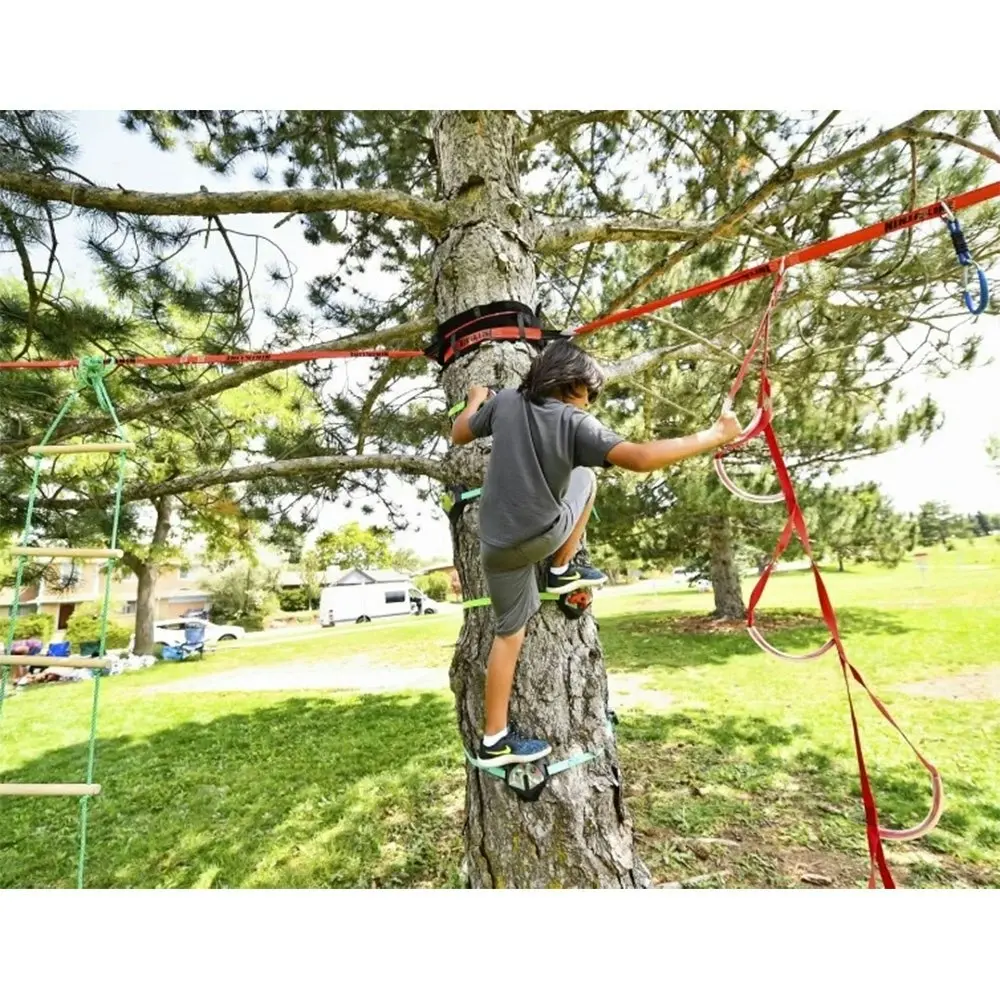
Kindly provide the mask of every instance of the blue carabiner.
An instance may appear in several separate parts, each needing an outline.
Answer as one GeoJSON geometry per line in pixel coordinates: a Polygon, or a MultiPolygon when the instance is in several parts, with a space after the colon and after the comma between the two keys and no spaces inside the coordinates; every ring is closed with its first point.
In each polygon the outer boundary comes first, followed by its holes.
{"type": "Polygon", "coordinates": [[[985,273],[973,259],[959,222],[947,202],[941,202],[944,220],[953,244],[959,264],[963,266],[963,301],[969,313],[975,316],[981,314],[989,304],[989,287],[985,273]],[[976,271],[979,287],[979,306],[974,305],[969,290],[969,272],[973,267],[976,271]]]}
{"type": "Polygon", "coordinates": [[[963,297],[966,308],[974,316],[981,314],[988,306],[990,297],[989,292],[989,286],[986,276],[981,267],[972,260],[969,265],[965,268],[964,277],[963,297]],[[978,306],[974,306],[968,287],[969,267],[974,268],[978,277],[979,293],[979,301],[978,306]]]}

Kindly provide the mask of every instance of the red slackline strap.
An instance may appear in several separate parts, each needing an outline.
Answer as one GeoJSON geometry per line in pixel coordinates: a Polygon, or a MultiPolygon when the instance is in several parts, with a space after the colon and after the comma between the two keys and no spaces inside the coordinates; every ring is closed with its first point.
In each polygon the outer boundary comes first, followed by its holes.
{"type": "MultiPolygon", "coordinates": [[[[780,270],[783,262],[785,268],[809,262],[850,247],[874,240],[946,214],[945,201],[939,201],[843,235],[816,243],[760,265],[725,276],[632,308],[615,312],[582,325],[572,332],[576,335],[588,334],[604,327],[637,318],[676,303],[767,276],[780,270]]],[[[1000,181],[965,192],[947,200],[947,204],[953,212],[1000,196],[1000,181]]]]}
{"type": "MultiPolygon", "coordinates": [[[[602,328],[642,316],[674,304],[763,277],[881,237],[1000,196],[1000,182],[996,182],[890,218],[841,236],[820,242],[769,261],[632,308],[612,313],[566,332],[570,336],[587,334],[602,328]]],[[[383,357],[399,359],[425,357],[424,351],[362,350],[295,351],[280,353],[257,353],[109,359],[120,365],[151,366],[214,364],[228,365],[262,361],[297,362],[338,358],[383,357]]],[[[73,368],[79,365],[78,359],[58,361],[0,361],[0,370],[73,368]]],[[[474,317],[448,333],[454,344],[454,334],[478,320],[474,317]]],[[[496,316],[519,315],[511,311],[496,316]]],[[[526,339],[535,339],[534,330],[526,339]]]]}
{"type": "MultiPolygon", "coordinates": [[[[345,358],[369,358],[384,357],[396,359],[424,358],[424,352],[415,350],[365,349],[358,350],[328,349],[324,350],[303,350],[278,353],[256,352],[229,354],[108,358],[109,363],[124,366],[232,365],[256,362],[280,362],[297,363],[319,360],[345,358]]],[[[79,359],[63,360],[0,361],[0,370],[11,369],[58,369],[77,368],[80,363],[79,359]]]]}

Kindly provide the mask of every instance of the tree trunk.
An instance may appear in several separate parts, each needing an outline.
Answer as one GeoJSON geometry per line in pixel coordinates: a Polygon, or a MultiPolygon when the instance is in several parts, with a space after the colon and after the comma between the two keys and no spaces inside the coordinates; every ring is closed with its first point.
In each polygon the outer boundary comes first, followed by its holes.
{"type": "Polygon", "coordinates": [[[156,597],[156,585],[159,575],[159,567],[148,562],[141,562],[135,570],[138,582],[136,607],[134,652],[138,655],[149,655],[153,652],[156,597]]]}
{"type": "MultiPolygon", "coordinates": [[[[595,621],[589,614],[573,622],[549,601],[530,623],[516,673],[510,717],[526,731],[547,739],[553,745],[552,763],[583,751],[600,753],[598,759],[553,776],[536,802],[522,802],[500,779],[467,765],[465,841],[467,883],[473,887],[643,887],[649,884],[649,873],[635,854],[632,823],[624,804],[615,741],[608,722],[607,679],[595,621]]],[[[514,115],[503,112],[445,112],[435,117],[434,134],[443,191],[449,207],[448,227],[435,253],[433,275],[437,320],[442,321],[469,308],[501,299],[535,305],[535,270],[530,254],[537,227],[520,192],[516,147],[520,126],[514,115]]],[[[493,636],[493,616],[490,607],[468,608],[450,672],[462,741],[467,748],[476,748],[482,727],[485,667],[493,636]]],[[[516,387],[535,354],[527,344],[492,342],[449,366],[442,379],[449,405],[464,398],[471,384],[516,387]]],[[[467,506],[452,529],[456,566],[466,598],[487,594],[479,557],[478,506],[467,506]]],[[[451,457],[462,480],[479,482],[489,450],[489,441],[465,447],[451,457]]]]}
{"type": "Polygon", "coordinates": [[[144,560],[133,554],[127,552],[122,562],[137,576],[137,594],[135,620],[135,638],[133,650],[136,655],[149,655],[153,653],[156,598],[156,586],[160,571],[160,553],[169,535],[173,505],[173,496],[162,496],[155,502],[156,520],[148,556],[144,560]]]}
{"type": "Polygon", "coordinates": [[[715,601],[714,617],[721,619],[741,619],[745,617],[746,611],[742,596],[740,577],[736,564],[729,518],[723,514],[709,515],[709,526],[711,553],[711,577],[715,601]]]}

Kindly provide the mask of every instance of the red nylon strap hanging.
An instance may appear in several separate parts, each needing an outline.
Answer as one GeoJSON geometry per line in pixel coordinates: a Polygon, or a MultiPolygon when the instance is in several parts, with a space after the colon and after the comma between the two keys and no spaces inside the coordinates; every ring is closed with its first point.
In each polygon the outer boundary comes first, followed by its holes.
{"type": "MultiPolygon", "coordinates": [[[[639,317],[685,300],[699,297],[723,289],[761,278],[780,270],[783,262],[786,268],[811,261],[837,252],[914,226],[945,214],[945,202],[938,201],[838,237],[822,241],[757,266],[734,273],[632,308],[615,312],[587,323],[572,331],[574,335],[584,335],[605,327],[639,317]]],[[[951,211],[957,211],[1000,196],[1000,181],[962,193],[946,200],[951,211]]]]}
{"type": "Polygon", "coordinates": [[[741,436],[733,445],[743,444],[762,433],[765,437],[788,513],[788,517],[770,561],[754,587],[748,604],[747,623],[750,636],[764,649],[786,659],[806,659],[821,655],[833,647],[837,649],[847,694],[864,808],[870,862],[869,887],[876,887],[876,870],[886,888],[894,888],[895,884],[884,855],[882,839],[914,839],[934,828],[943,806],[943,789],[938,771],[917,749],[895,721],[885,706],[868,687],[859,671],[850,663],[842,642],[837,617],[812,551],[808,530],[771,419],[771,401],[766,369],[770,315],[776,303],[782,277],[780,271],[766,313],[728,396],[731,402],[745,377],[753,355],[759,348],[763,350],[761,382],[758,395],[758,426],[741,436]],[[908,830],[888,830],[880,827],[876,805],[867,771],[851,688],[849,674],[860,684],[881,714],[901,736],[931,776],[933,803],[923,822],[908,830]],[[810,562],[820,608],[831,638],[818,651],[802,656],[783,654],[765,641],[754,623],[755,612],[774,568],[794,535],[798,537],[810,562]]]}
{"type": "Polygon", "coordinates": [[[761,354],[761,368],[762,378],[766,380],[769,351],[769,339],[771,318],[779,297],[784,281],[785,266],[782,258],[768,303],[758,328],[727,395],[731,404],[734,400],[744,381],[754,357],[760,348],[761,354]]]}
{"type": "Polygon", "coordinates": [[[773,410],[767,370],[769,355],[769,339],[771,318],[783,284],[785,269],[783,260],[780,265],[768,303],[753,339],[727,395],[724,409],[732,409],[737,394],[749,370],[753,360],[759,349],[761,357],[761,369],[756,411],[743,433],[716,453],[713,460],[715,469],[722,483],[736,496],[749,502],[764,504],[781,502],[783,494],[759,495],[753,494],[739,486],[731,479],[723,464],[724,458],[764,432],[771,422],[773,410]]]}
{"type": "MultiPolygon", "coordinates": [[[[329,349],[325,350],[302,350],[277,353],[255,352],[236,354],[189,355],[181,356],[107,358],[109,362],[123,366],[231,365],[258,362],[279,362],[298,363],[318,360],[348,358],[378,358],[407,359],[424,357],[423,351],[413,350],[365,349],[358,350],[329,349]]],[[[59,369],[76,368],[80,364],[79,359],[61,360],[7,361],[0,362],[0,370],[19,369],[59,369]]]]}

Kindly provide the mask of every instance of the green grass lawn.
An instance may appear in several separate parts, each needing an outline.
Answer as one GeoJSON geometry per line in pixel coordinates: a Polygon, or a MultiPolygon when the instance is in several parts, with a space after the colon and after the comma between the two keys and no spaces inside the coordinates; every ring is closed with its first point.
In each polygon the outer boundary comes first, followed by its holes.
{"type": "MultiPolygon", "coordinates": [[[[331,630],[260,647],[224,648],[203,662],[172,664],[103,681],[97,773],[105,791],[92,803],[87,881],[90,886],[458,886],[465,773],[450,694],[351,695],[326,692],[151,694],[151,689],[186,676],[241,667],[367,660],[377,666],[446,668],[461,619],[456,615],[331,630]]],[[[609,668],[671,697],[671,705],[659,712],[619,706],[619,739],[629,800],[643,855],[659,882],[711,875],[704,885],[795,886],[816,874],[839,886],[862,885],[867,871],[864,831],[843,681],[836,656],[792,665],[761,654],[742,631],[705,627],[712,596],[674,590],[638,595],[602,594],[596,605],[609,668]]],[[[900,685],[1000,668],[1000,545],[993,539],[932,554],[926,579],[910,564],[891,572],[867,568],[826,576],[853,663],[945,778],[946,811],[937,830],[919,842],[887,848],[898,882],[912,886],[1000,886],[1000,701],[907,695],[900,685]]],[[[81,683],[30,689],[5,704],[0,726],[0,781],[82,781],[92,685],[81,683]]],[[[0,798],[0,887],[72,886],[79,824],[76,800],[0,798]]],[[[924,772],[859,690],[856,700],[883,825],[908,826],[923,817],[930,797],[924,772]]],[[[763,613],[779,610],[766,634],[783,649],[803,651],[821,642],[825,631],[816,617],[811,575],[785,574],[771,581],[763,613]]]]}

